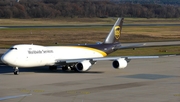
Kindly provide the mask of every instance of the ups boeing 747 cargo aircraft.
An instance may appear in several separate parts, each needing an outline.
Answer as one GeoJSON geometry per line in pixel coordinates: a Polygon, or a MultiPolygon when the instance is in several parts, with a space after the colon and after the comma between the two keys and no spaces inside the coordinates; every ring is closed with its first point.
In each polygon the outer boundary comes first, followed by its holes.
{"type": "Polygon", "coordinates": [[[121,18],[118,18],[116,22],[107,36],[104,41],[104,42],[91,45],[83,45],[63,46],[44,46],[27,44],[13,45],[1,58],[2,62],[14,68],[14,74],[17,75],[19,74],[19,67],[25,68],[28,67],[49,66],[49,69],[53,70],[57,70],[57,66],[61,66],[62,70],[71,70],[80,72],[87,71],[91,68],[93,64],[100,60],[107,60],[112,61],[112,65],[115,69],[119,69],[127,67],[128,62],[132,59],[147,58],[158,58],[158,56],[125,56],[109,57],[105,57],[109,54],[117,50],[122,49],[124,49],[141,46],[139,45],[135,45],[121,46],[121,44],[119,41],[121,33],[123,21],[125,19],[121,18]]]}

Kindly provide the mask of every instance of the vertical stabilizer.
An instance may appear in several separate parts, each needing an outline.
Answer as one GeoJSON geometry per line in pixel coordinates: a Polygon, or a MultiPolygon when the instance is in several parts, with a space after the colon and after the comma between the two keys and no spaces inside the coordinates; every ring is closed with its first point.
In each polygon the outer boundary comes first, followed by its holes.
{"type": "Polygon", "coordinates": [[[120,37],[122,28],[122,26],[124,18],[118,18],[116,22],[113,27],[104,41],[105,44],[114,43],[119,42],[120,37]]]}

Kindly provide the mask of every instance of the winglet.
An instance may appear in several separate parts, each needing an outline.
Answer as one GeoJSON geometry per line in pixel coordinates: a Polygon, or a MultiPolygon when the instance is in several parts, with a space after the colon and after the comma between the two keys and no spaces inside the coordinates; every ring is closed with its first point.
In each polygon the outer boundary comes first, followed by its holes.
{"type": "Polygon", "coordinates": [[[116,22],[109,33],[104,41],[105,44],[114,43],[119,42],[120,36],[121,34],[122,26],[124,18],[118,18],[116,22]]]}

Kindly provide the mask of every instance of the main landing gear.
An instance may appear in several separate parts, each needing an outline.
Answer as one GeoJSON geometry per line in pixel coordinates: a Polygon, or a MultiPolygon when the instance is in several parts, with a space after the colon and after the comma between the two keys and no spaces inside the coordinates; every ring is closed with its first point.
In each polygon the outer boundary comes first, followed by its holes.
{"type": "Polygon", "coordinates": [[[77,72],[76,68],[74,67],[76,66],[62,66],[62,71],[73,71],[77,72]]]}
{"type": "MultiPolygon", "coordinates": [[[[64,65],[66,66],[61,66],[63,72],[64,71],[75,71],[76,72],[77,71],[75,67],[76,66],[70,66],[64,65]]],[[[49,70],[54,71],[58,70],[57,69],[57,66],[49,66],[49,70]]]]}
{"type": "Polygon", "coordinates": [[[19,75],[19,69],[20,68],[16,67],[14,69],[14,75],[19,75]]]}
{"type": "Polygon", "coordinates": [[[54,71],[58,70],[57,69],[57,66],[49,66],[49,70],[54,71]]]}

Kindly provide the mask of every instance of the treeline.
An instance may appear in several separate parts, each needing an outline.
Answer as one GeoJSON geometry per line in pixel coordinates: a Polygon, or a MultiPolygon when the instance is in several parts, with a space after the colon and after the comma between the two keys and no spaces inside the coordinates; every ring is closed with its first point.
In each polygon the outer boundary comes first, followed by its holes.
{"type": "Polygon", "coordinates": [[[137,4],[135,3],[142,4],[157,4],[170,5],[180,5],[180,0],[110,0],[117,3],[132,3],[137,4]]]}
{"type": "Polygon", "coordinates": [[[113,2],[110,0],[20,0],[20,2],[19,3],[14,0],[0,0],[0,18],[48,18],[69,17],[118,17],[132,17],[153,18],[176,18],[180,17],[180,6],[169,5],[149,4],[141,4],[123,3],[119,3],[113,2]]]}

